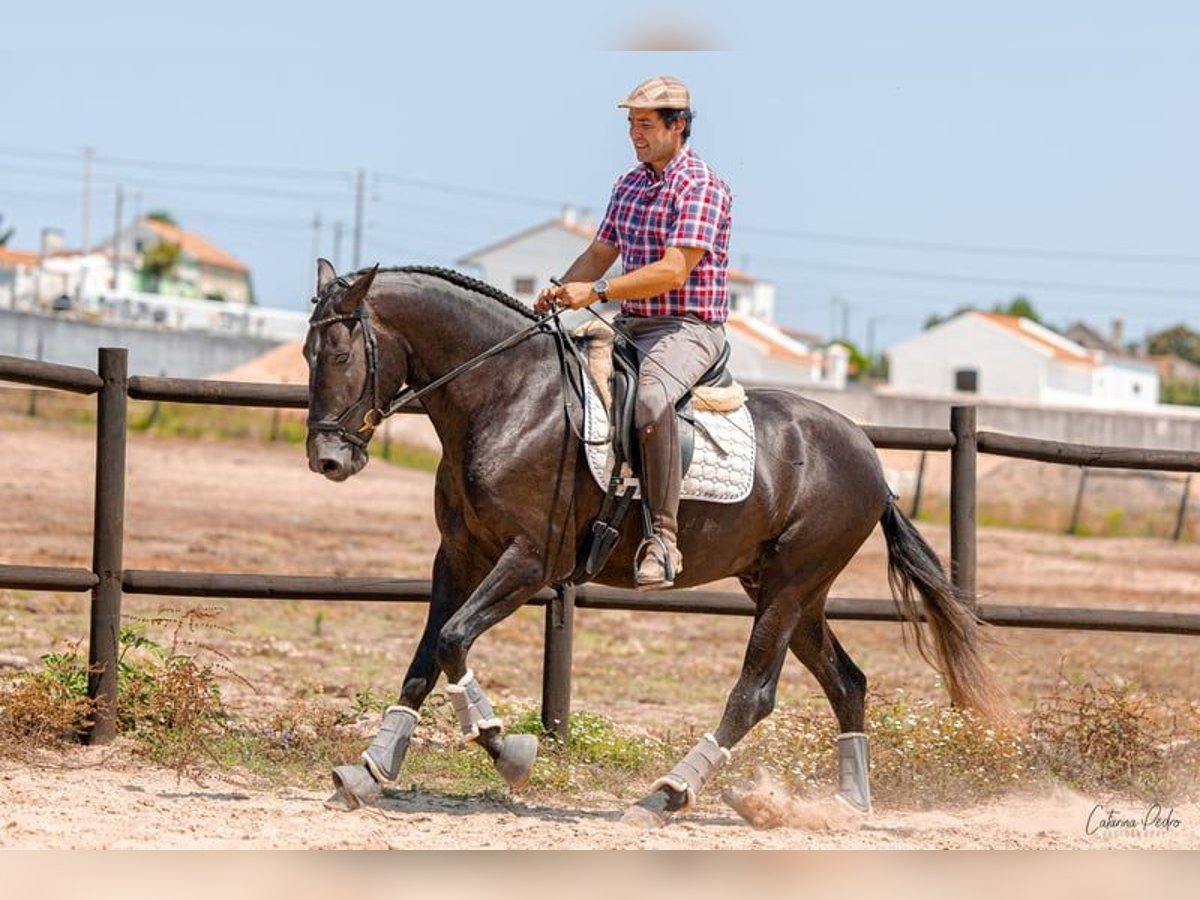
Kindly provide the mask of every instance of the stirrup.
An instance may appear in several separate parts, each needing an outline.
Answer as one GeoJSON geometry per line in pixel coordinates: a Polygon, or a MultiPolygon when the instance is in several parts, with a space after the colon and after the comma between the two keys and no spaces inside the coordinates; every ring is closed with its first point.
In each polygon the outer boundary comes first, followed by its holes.
{"type": "Polygon", "coordinates": [[[675,567],[669,545],[657,531],[642,539],[635,552],[633,560],[634,564],[634,576],[635,584],[639,587],[669,588],[673,586],[676,574],[675,567]],[[644,554],[654,542],[658,544],[663,554],[663,579],[656,581],[639,581],[638,574],[641,564],[644,560],[644,554]]]}

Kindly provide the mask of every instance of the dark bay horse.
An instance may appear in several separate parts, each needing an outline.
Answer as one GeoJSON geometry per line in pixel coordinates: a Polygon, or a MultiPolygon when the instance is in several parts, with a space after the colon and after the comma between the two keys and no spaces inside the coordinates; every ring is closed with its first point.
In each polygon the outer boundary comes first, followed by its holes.
{"type": "MultiPolygon", "coordinates": [[[[339,767],[334,779],[351,803],[396,780],[420,707],[443,673],[466,740],[482,745],[511,786],[526,780],[537,748],[528,735],[505,735],[467,661],[474,641],[545,587],[568,580],[603,496],[589,471],[576,429],[583,412],[562,378],[555,339],[519,301],[465,275],[432,268],[372,269],[342,278],[322,259],[305,355],[310,367],[308,458],[311,469],[337,482],[366,466],[368,441],[399,391],[425,388],[512,336],[512,344],[420,397],[444,449],[436,477],[436,517],[441,539],[433,564],[431,601],[427,621],[395,706],[390,708],[360,767],[339,767]]],[[[1002,704],[978,652],[978,622],[946,577],[935,554],[894,503],[874,448],[860,427],[821,404],[784,390],[750,390],[747,397],[759,440],[752,494],[737,505],[684,501],[680,511],[680,543],[687,565],[676,587],[684,588],[736,576],[757,607],[743,665],[718,725],[629,812],[646,824],[662,824],[669,814],[685,809],[739,741],[772,710],[780,672],[789,650],[812,672],[831,704],[839,726],[839,798],[863,814],[870,810],[864,713],[866,679],[830,630],[823,611],[831,585],[878,523],[887,539],[889,584],[922,652],[942,672],[953,703],[995,715],[1002,704]],[[920,598],[932,642],[917,623],[920,598]]],[[[598,582],[631,589],[640,525],[632,516],[598,582]]]]}

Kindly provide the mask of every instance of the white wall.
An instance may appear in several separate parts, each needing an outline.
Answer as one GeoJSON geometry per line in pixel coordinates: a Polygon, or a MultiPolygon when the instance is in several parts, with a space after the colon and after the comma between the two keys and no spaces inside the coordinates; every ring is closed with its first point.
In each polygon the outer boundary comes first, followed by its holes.
{"type": "MultiPolygon", "coordinates": [[[[481,279],[531,305],[539,292],[550,283],[550,277],[560,277],[591,242],[588,238],[560,227],[548,227],[506,244],[493,251],[475,256],[472,263],[479,269],[481,279]],[[533,279],[533,292],[516,292],[515,279],[524,277],[533,279]]],[[[620,273],[619,263],[608,271],[610,276],[620,273]]]]}
{"type": "Polygon", "coordinates": [[[1093,393],[1096,405],[1101,406],[1145,408],[1157,405],[1159,390],[1159,378],[1157,370],[1153,365],[1116,358],[1106,358],[1104,365],[1095,370],[1093,378],[1093,393]]]}
{"type": "Polygon", "coordinates": [[[1042,352],[1006,329],[985,319],[967,314],[939,325],[909,340],[890,346],[886,352],[889,362],[889,387],[899,391],[927,394],[951,394],[955,388],[955,372],[960,369],[978,370],[978,395],[1007,399],[1036,401],[1040,398],[1051,351],[1042,352]]]}
{"type": "Polygon", "coordinates": [[[765,321],[774,321],[775,285],[762,281],[746,282],[729,279],[730,310],[739,312],[749,317],[765,321]]]}

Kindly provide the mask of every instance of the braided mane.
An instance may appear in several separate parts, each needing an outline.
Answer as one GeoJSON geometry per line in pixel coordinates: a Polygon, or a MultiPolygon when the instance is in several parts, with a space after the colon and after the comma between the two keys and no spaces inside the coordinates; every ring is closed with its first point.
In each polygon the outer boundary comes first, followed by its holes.
{"type": "MultiPolygon", "coordinates": [[[[421,274],[436,277],[458,286],[487,296],[530,319],[538,318],[527,305],[492,285],[458,271],[442,267],[419,265],[379,268],[379,273],[400,273],[421,274]]],[[[344,275],[348,280],[371,270],[367,268],[344,275]]]]}

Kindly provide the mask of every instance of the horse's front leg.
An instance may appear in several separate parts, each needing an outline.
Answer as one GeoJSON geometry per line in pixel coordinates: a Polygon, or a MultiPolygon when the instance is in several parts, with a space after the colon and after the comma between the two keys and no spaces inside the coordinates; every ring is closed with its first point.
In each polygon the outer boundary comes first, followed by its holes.
{"type": "Polygon", "coordinates": [[[380,796],[380,787],[396,784],[419,716],[419,709],[435,686],[439,672],[436,654],[438,636],[446,623],[474,585],[469,582],[465,565],[455,565],[447,548],[443,544],[434,559],[430,604],[424,630],[404,679],[398,702],[386,710],[379,732],[362,756],[362,765],[342,765],[333,770],[335,792],[328,802],[332,807],[353,809],[360,805],[374,803],[380,796]]]}
{"type": "Polygon", "coordinates": [[[544,556],[521,539],[513,541],[468,599],[448,620],[437,639],[436,653],[438,665],[448,678],[446,691],[458,717],[464,742],[481,745],[492,759],[495,766],[510,787],[518,788],[527,781],[537,754],[537,739],[532,735],[504,735],[503,726],[467,663],[468,653],[475,640],[487,630],[510,615],[546,584],[544,556]]]}

